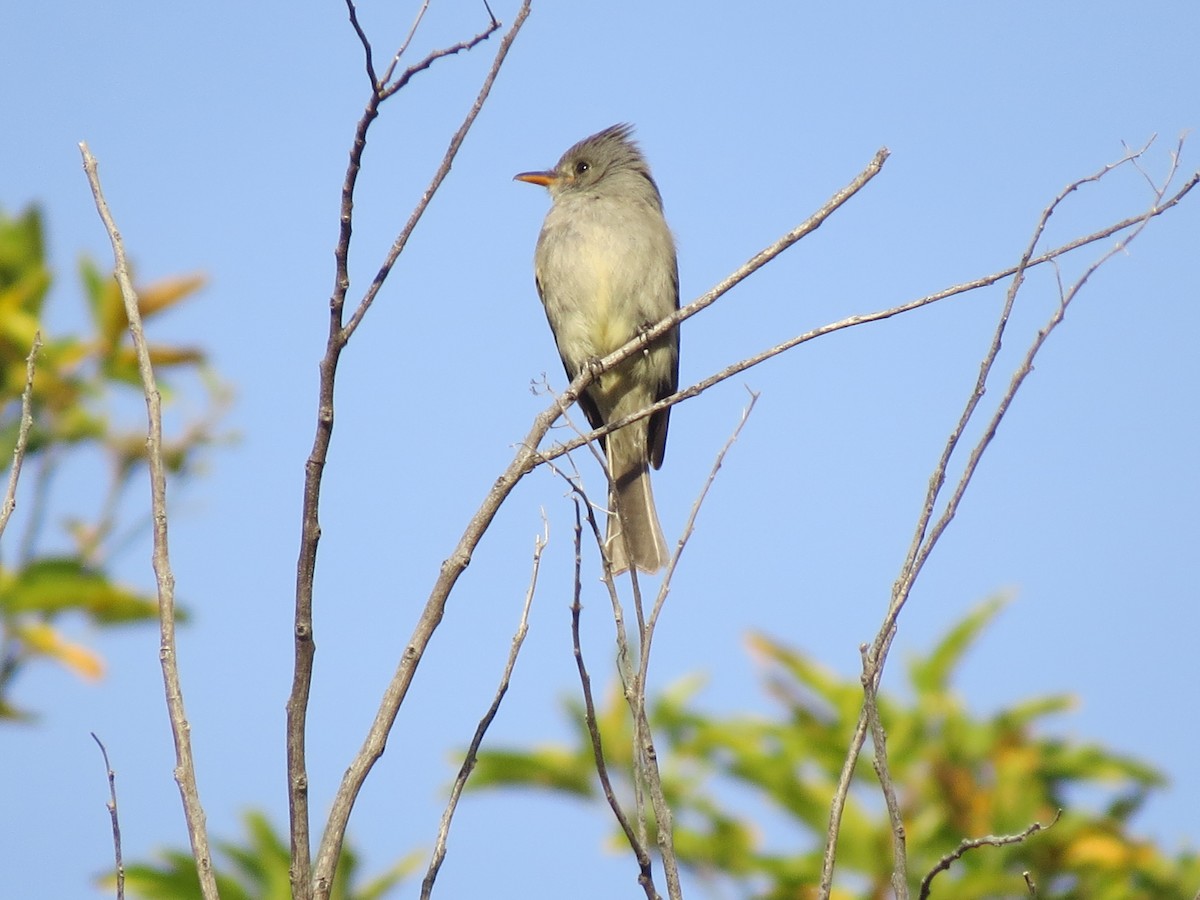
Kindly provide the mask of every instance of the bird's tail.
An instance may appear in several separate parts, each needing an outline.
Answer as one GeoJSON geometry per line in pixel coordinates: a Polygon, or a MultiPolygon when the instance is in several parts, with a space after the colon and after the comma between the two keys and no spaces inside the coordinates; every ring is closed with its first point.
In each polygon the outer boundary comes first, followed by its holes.
{"type": "Polygon", "coordinates": [[[606,441],[608,461],[612,481],[609,499],[609,514],[607,526],[606,549],[614,574],[619,574],[634,566],[643,572],[654,573],[664,567],[668,560],[668,550],[657,515],[651,487],[644,422],[633,424],[608,435],[606,441]]]}

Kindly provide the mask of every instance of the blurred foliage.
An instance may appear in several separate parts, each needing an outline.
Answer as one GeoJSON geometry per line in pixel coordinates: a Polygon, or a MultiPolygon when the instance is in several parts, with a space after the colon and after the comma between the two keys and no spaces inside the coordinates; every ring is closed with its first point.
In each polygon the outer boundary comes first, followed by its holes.
{"type": "MultiPolygon", "coordinates": [[[[10,697],[16,678],[34,661],[51,661],[89,679],[103,675],[103,660],[92,649],[68,638],[63,626],[68,617],[93,629],[157,619],[156,597],[116,583],[107,570],[112,552],[140,531],[149,534],[148,499],[132,522],[122,521],[122,501],[135,477],[146,472],[145,406],[122,298],[112,274],[84,257],[78,266],[89,322],[81,334],[49,336],[43,316],[53,278],[46,261],[43,219],[32,206],[15,218],[0,210],[0,448],[16,447],[28,358],[37,335],[42,335],[31,396],[33,421],[16,498],[21,516],[14,516],[0,542],[0,719],[30,719],[33,713],[18,708],[10,697]],[[90,495],[57,496],[51,485],[70,468],[86,477],[90,495]],[[62,533],[47,537],[47,520],[61,525],[62,533]]],[[[209,369],[204,352],[197,348],[152,342],[150,352],[165,400],[171,401],[177,376],[201,385],[207,410],[183,423],[176,435],[164,438],[165,464],[177,476],[193,473],[203,452],[214,442],[216,422],[228,404],[229,394],[209,369]]],[[[155,318],[193,295],[204,284],[201,276],[186,276],[137,286],[141,312],[149,329],[155,318]]]]}
{"type": "MultiPolygon", "coordinates": [[[[1014,845],[973,849],[933,879],[930,897],[960,900],[1029,896],[1021,873],[1029,872],[1042,896],[1075,900],[1160,900],[1193,897],[1200,886],[1200,857],[1192,850],[1170,854],[1131,833],[1131,821],[1163,779],[1151,766],[1097,745],[1040,734],[1041,719],[1070,709],[1073,701],[1063,696],[1035,698],[981,719],[971,715],[950,687],[954,671],[1002,603],[991,600],[955,626],[929,653],[907,665],[912,700],[880,695],[879,706],[887,734],[889,765],[906,826],[909,874],[914,898],[922,877],[966,838],[1019,833],[1035,822],[1056,824],[1014,845]]],[[[667,797],[676,819],[675,847],[681,863],[716,895],[778,900],[815,897],[831,802],[863,699],[860,681],[835,676],[801,652],[759,633],[748,638],[751,651],[764,667],[766,691],[781,709],[777,717],[701,713],[695,703],[701,680],[691,679],[647,701],[667,797]]],[[[885,898],[891,895],[891,831],[867,744],[855,774],[838,841],[836,898],[885,898]]],[[[485,751],[480,756],[470,788],[535,787],[603,803],[581,704],[570,705],[576,736],[573,746],[485,751]]],[[[616,690],[596,712],[609,772],[623,804],[632,816],[631,726],[626,703],[616,690]]],[[[629,851],[614,824],[613,846],[629,851]]]]}
{"type": "MultiPolygon", "coordinates": [[[[244,843],[214,841],[214,864],[218,872],[217,883],[222,900],[292,900],[289,873],[290,857],[288,836],[275,833],[264,814],[250,811],[245,817],[248,836],[244,843]]],[[[163,851],[160,865],[137,863],[126,866],[126,896],[160,900],[199,900],[203,897],[192,854],[184,851],[163,851]]],[[[382,874],[357,887],[360,863],[357,855],[347,842],[340,857],[330,896],[334,900],[378,900],[412,873],[421,860],[421,855],[413,853],[382,874]]],[[[102,881],[109,887],[115,886],[115,877],[108,875],[102,881]]]]}

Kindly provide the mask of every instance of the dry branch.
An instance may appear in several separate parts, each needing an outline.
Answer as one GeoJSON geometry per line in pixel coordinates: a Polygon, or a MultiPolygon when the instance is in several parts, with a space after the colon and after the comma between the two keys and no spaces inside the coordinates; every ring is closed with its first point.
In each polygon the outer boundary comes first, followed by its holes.
{"type": "Polygon", "coordinates": [[[111,766],[106,747],[96,734],[92,731],[91,735],[101,751],[106,771],[109,788],[110,798],[106,805],[109,812],[114,846],[114,867],[116,882],[116,892],[117,900],[123,900],[124,896],[125,871],[123,864],[122,843],[119,820],[115,780],[115,773],[111,766]]]}
{"type": "MultiPolygon", "coordinates": [[[[919,900],[928,900],[933,880],[938,873],[948,870],[952,864],[971,850],[986,846],[998,847],[1022,842],[1037,832],[1054,827],[1061,815],[1063,810],[1057,810],[1053,820],[1046,826],[1036,821],[1019,833],[999,836],[989,835],[973,839],[964,839],[954,851],[942,857],[939,861],[924,877],[920,885],[919,900]]],[[[1028,886],[1033,884],[1028,873],[1022,873],[1028,886]]]]}
{"type": "Polygon", "coordinates": [[[0,512],[0,536],[3,535],[16,504],[16,492],[27,446],[29,433],[32,427],[32,397],[36,358],[42,346],[40,331],[35,333],[30,352],[26,360],[26,380],[21,397],[21,408],[17,439],[13,453],[13,461],[3,502],[0,512]]]}
{"type": "Polygon", "coordinates": [[[169,561],[165,470],[163,458],[161,397],[158,390],[141,321],[138,298],[133,287],[121,237],[102,192],[95,159],[84,142],[80,147],[86,174],[94,196],[96,206],[113,248],[116,278],[122,295],[147,406],[148,424],[147,451],[150,474],[153,546],[152,561],[157,587],[160,630],[160,661],[176,755],[175,776],[181,795],[193,854],[203,895],[208,900],[215,900],[218,895],[208,842],[205,819],[196,781],[190,735],[178,670],[174,614],[174,578],[169,561]]]}
{"type": "Polygon", "coordinates": [[[426,900],[430,897],[438,873],[446,855],[449,832],[454,813],[467,781],[476,764],[480,748],[487,731],[494,719],[507,692],[519,653],[528,631],[529,615],[536,589],[542,553],[549,540],[549,525],[543,516],[543,534],[535,538],[535,542],[530,580],[517,629],[511,641],[510,650],[501,678],[492,702],[480,721],[465,754],[440,823],[433,855],[422,885],[421,898],[426,900]]]}
{"type": "Polygon", "coordinates": [[[350,764],[336,793],[314,864],[311,859],[305,736],[314,655],[312,608],[317,546],[320,538],[319,509],[321,482],[332,436],[336,371],[342,350],[366,314],[432,198],[450,170],[453,159],[484,104],[512,44],[529,13],[531,0],[524,1],[504,37],[472,106],[452,139],[439,167],[348,322],[342,323],[349,282],[348,258],[353,222],[353,199],[370,125],[378,115],[380,104],[438,59],[478,44],[501,26],[489,12],[490,26],[473,38],[430,54],[389,85],[375,80],[370,44],[357,21],[354,3],[347,0],[353,26],[363,44],[372,85],[370,99],[357,125],[346,176],[343,183],[339,238],[335,252],[335,275],[326,352],[321,362],[316,435],[306,466],[294,620],[295,660],[293,683],[287,706],[288,776],[292,850],[292,887],[295,898],[328,898],[352,807],[367,775],[381,753],[424,645],[442,616],[423,616],[417,627],[422,650],[407,649],[359,753],[350,764]]]}
{"type": "MultiPolygon", "coordinates": [[[[1060,304],[1043,327],[1036,334],[984,428],[983,434],[971,449],[959,480],[935,523],[933,517],[952,457],[967,427],[976,414],[1001,346],[1015,301],[1027,269],[1038,262],[1054,260],[1064,249],[1034,256],[1049,218],[1068,196],[1085,184],[1096,182],[1121,165],[1133,163],[1149,148],[1149,144],[1094,173],[1069,184],[1044,210],[1017,265],[1008,270],[1013,277],[991,341],[981,361],[980,374],[934,468],[910,548],[892,590],[888,608],[874,641],[863,653],[864,700],[855,732],[851,739],[831,807],[818,896],[824,900],[830,897],[843,809],[848,796],[852,776],[869,730],[876,730],[876,764],[893,819],[894,880],[906,875],[902,823],[896,821],[886,779],[885,736],[872,702],[880,684],[887,656],[896,634],[898,618],[927,559],[953,518],[978,466],[1024,380],[1032,372],[1034,360],[1049,336],[1062,321],[1068,306],[1098,268],[1129,245],[1153,218],[1177,204],[1200,180],[1200,173],[1195,174],[1168,200],[1165,192],[1176,174],[1179,160],[1178,149],[1162,188],[1155,188],[1153,203],[1146,211],[1098,234],[1111,234],[1131,227],[1132,231],[1090,265],[1070,289],[1060,292],[1060,304]]],[[[1071,250],[1098,238],[1093,235],[1065,246],[1071,250]]]]}

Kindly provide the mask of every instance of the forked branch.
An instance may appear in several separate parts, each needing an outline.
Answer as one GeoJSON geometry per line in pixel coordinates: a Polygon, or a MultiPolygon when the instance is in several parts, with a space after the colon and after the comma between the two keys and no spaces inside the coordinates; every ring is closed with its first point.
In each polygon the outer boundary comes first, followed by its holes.
{"type": "Polygon", "coordinates": [[[1193,174],[1175,194],[1167,199],[1166,191],[1177,173],[1180,151],[1173,153],[1171,169],[1161,188],[1155,188],[1151,206],[1135,217],[1046,254],[1035,255],[1049,217],[1076,190],[1103,177],[1120,166],[1133,164],[1147,151],[1149,144],[1092,174],[1070,184],[1045,208],[1017,265],[1008,270],[1012,280],[991,341],[982,358],[980,372],[930,478],[928,491],[917,521],[912,543],[894,586],[883,622],[871,646],[863,651],[863,675],[865,698],[832,802],[818,896],[825,900],[830,896],[842,813],[849,791],[851,779],[868,731],[876,732],[876,765],[892,815],[896,896],[907,897],[906,868],[903,828],[888,792],[885,737],[874,702],[889,651],[896,634],[898,618],[927,559],[955,515],[982,458],[1049,335],[1061,324],[1068,307],[1098,268],[1127,247],[1155,217],[1176,205],[1200,180],[1200,173],[1193,174]],[[1052,261],[1067,251],[1122,230],[1129,230],[1120,241],[1094,261],[1068,290],[1060,285],[1060,301],[1054,312],[1032,340],[975,445],[971,448],[957,483],[935,522],[934,517],[951,460],[969,424],[974,420],[1000,350],[1014,304],[1028,268],[1041,262],[1052,261]]]}

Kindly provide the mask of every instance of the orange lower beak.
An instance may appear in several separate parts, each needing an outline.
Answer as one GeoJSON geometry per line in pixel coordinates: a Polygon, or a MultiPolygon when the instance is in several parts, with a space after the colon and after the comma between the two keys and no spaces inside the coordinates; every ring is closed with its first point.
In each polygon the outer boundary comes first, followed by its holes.
{"type": "Polygon", "coordinates": [[[548,188],[559,180],[559,176],[555,173],[551,171],[536,171],[522,173],[515,175],[513,180],[518,180],[524,182],[543,186],[548,188]]]}

